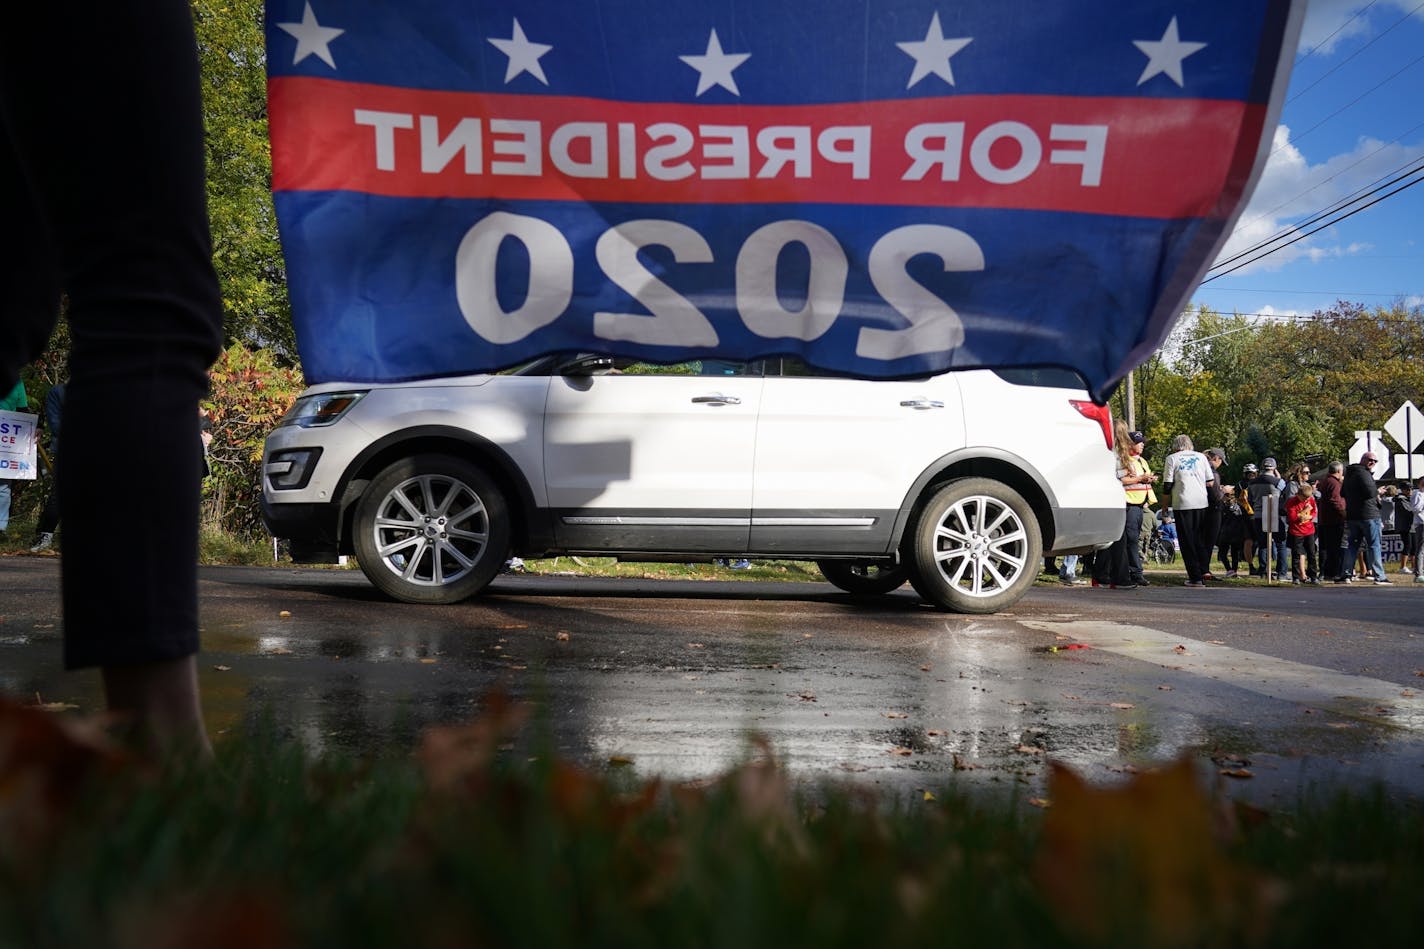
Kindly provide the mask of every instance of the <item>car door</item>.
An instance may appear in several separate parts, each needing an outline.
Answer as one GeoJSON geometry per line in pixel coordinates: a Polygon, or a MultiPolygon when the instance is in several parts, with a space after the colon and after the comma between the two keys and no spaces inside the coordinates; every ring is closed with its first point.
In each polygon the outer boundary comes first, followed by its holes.
{"type": "Polygon", "coordinates": [[[544,424],[544,468],[547,494],[559,544],[563,549],[728,554],[746,551],[750,524],[752,471],[757,415],[762,385],[760,366],[719,360],[705,360],[666,366],[635,363],[608,374],[553,377],[549,390],[544,424]]]}
{"type": "Polygon", "coordinates": [[[957,380],[951,374],[904,381],[877,381],[825,375],[789,358],[768,361],[758,424],[750,547],[753,552],[815,555],[888,552],[898,509],[917,477],[935,460],[964,444],[964,419],[957,380]]]}

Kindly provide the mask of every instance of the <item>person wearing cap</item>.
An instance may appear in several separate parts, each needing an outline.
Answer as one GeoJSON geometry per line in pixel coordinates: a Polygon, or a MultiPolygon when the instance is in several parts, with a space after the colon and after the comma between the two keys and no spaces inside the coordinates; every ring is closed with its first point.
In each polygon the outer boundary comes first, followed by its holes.
{"type": "Polygon", "coordinates": [[[1140,586],[1150,585],[1144,574],[1140,539],[1142,528],[1144,510],[1157,500],[1151,484],[1158,479],[1151,471],[1148,463],[1142,456],[1145,449],[1145,435],[1140,431],[1131,431],[1129,435],[1128,469],[1133,478],[1123,478],[1127,509],[1125,532],[1128,578],[1130,583],[1140,586]]]}
{"type": "Polygon", "coordinates": [[[1209,565],[1203,546],[1203,523],[1208,503],[1208,485],[1215,483],[1215,472],[1205,455],[1195,450],[1191,438],[1183,433],[1175,438],[1172,445],[1173,452],[1167,457],[1162,478],[1165,494],[1164,507],[1170,506],[1177,518],[1178,541],[1187,573],[1186,587],[1203,588],[1209,565]]]}
{"type": "MultiPolygon", "coordinates": [[[[1382,521],[1378,488],[1373,475],[1373,469],[1379,461],[1374,451],[1365,451],[1359,462],[1346,468],[1342,484],[1342,493],[1346,506],[1346,528],[1348,543],[1345,570],[1354,562],[1358,552],[1364,549],[1368,573],[1375,584],[1387,584],[1391,582],[1384,571],[1381,553],[1382,521]]],[[[1340,578],[1335,582],[1347,582],[1348,578],[1340,578]]]]}
{"type": "Polygon", "coordinates": [[[1339,580],[1346,573],[1342,560],[1346,515],[1346,506],[1342,491],[1344,464],[1336,459],[1330,463],[1326,475],[1316,483],[1318,518],[1318,539],[1322,564],[1321,576],[1330,580],[1339,580]]]}
{"type": "Polygon", "coordinates": [[[1264,577],[1268,576],[1266,543],[1269,529],[1272,548],[1269,552],[1276,578],[1282,581],[1289,580],[1287,525],[1281,515],[1280,501],[1277,500],[1277,517],[1275,523],[1268,525],[1264,522],[1263,508],[1268,498],[1281,498],[1286,484],[1280,477],[1275,457],[1267,457],[1262,460],[1259,474],[1249,482],[1247,490],[1251,505],[1256,514],[1254,521],[1257,561],[1251,575],[1264,577]]]}

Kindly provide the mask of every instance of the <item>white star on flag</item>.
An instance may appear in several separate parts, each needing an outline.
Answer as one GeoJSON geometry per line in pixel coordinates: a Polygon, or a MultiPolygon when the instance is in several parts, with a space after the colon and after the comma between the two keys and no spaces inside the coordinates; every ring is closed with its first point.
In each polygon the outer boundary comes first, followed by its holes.
{"type": "Polygon", "coordinates": [[[504,81],[507,84],[523,72],[528,72],[547,87],[548,81],[538,59],[553,49],[552,45],[529,42],[516,17],[513,21],[512,37],[508,39],[488,38],[488,42],[495,46],[509,58],[504,81]]]}
{"type": "Polygon", "coordinates": [[[1173,16],[1160,41],[1133,41],[1135,46],[1148,57],[1149,61],[1137,83],[1139,86],[1159,73],[1165,74],[1180,87],[1184,86],[1182,62],[1186,57],[1206,47],[1206,43],[1181,41],[1179,37],[1177,19],[1173,16]]]}
{"type": "Polygon", "coordinates": [[[329,43],[346,31],[342,29],[323,27],[318,23],[309,1],[305,6],[303,18],[300,23],[276,23],[278,27],[298,40],[292,65],[298,64],[308,56],[315,55],[332,68],[337,68],[329,49],[329,43]]]}
{"type": "Polygon", "coordinates": [[[740,93],[732,74],[734,70],[749,58],[751,54],[732,54],[724,53],[715,29],[711,30],[706,52],[701,55],[680,55],[679,59],[700,73],[696,96],[700,96],[714,86],[721,86],[739,97],[740,93]]]}
{"type": "Polygon", "coordinates": [[[933,17],[923,41],[896,42],[897,47],[915,60],[915,66],[906,87],[910,88],[929,75],[937,75],[951,86],[955,85],[950,60],[952,56],[972,42],[972,38],[946,39],[943,34],[937,11],[933,17]]]}

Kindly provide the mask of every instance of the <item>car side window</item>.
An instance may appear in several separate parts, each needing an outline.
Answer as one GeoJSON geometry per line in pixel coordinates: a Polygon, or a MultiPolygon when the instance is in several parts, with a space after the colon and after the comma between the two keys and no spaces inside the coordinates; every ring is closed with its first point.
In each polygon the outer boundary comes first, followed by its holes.
{"type": "Polygon", "coordinates": [[[762,360],[751,362],[717,358],[708,358],[669,364],[661,364],[621,359],[617,361],[617,372],[627,375],[670,376],[711,376],[716,377],[761,375],[762,360]]]}

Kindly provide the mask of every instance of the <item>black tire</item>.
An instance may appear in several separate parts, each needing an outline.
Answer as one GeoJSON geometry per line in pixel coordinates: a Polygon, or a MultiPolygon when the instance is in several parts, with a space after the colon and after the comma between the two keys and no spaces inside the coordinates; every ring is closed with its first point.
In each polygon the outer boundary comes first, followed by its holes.
{"type": "Polygon", "coordinates": [[[454,457],[432,454],[411,457],[389,465],[370,483],[357,506],[354,522],[354,546],[360,567],[375,586],[393,598],[411,603],[446,604],[462,601],[484,589],[502,567],[511,541],[507,504],[497,485],[477,465],[454,457]]]}
{"type": "Polygon", "coordinates": [[[905,565],[883,560],[850,561],[846,560],[821,560],[816,562],[825,579],[845,592],[859,596],[870,596],[887,594],[901,587],[909,578],[909,568],[905,565]]]}
{"type": "Polygon", "coordinates": [[[937,608],[972,614],[993,613],[1013,605],[1034,585],[1042,560],[1042,538],[1037,519],[1027,501],[1008,485],[986,478],[964,478],[942,485],[924,504],[911,533],[909,548],[914,563],[909,579],[922,597],[937,608]]]}

